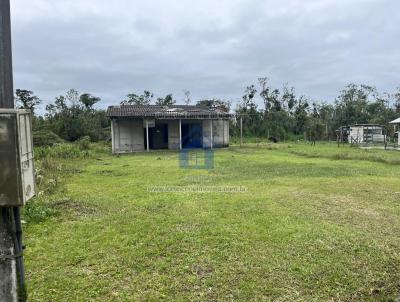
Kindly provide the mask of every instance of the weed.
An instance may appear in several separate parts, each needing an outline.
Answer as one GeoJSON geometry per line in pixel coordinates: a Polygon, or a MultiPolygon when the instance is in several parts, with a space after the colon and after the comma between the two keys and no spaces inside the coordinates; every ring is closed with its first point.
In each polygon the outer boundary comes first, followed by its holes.
{"type": "Polygon", "coordinates": [[[45,221],[48,219],[57,215],[57,211],[49,206],[49,205],[41,200],[35,199],[35,200],[28,202],[24,208],[23,206],[22,216],[23,214],[23,219],[28,223],[40,223],[45,221]]]}
{"type": "Polygon", "coordinates": [[[90,138],[89,136],[85,136],[83,137],[77,141],[77,144],[80,150],[82,151],[89,150],[90,148],[90,138]]]}

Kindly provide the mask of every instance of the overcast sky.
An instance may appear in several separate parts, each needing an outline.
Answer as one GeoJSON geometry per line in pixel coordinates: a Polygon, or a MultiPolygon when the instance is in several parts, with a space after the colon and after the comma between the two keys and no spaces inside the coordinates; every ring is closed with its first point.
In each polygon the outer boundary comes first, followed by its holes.
{"type": "Polygon", "coordinates": [[[247,85],[257,82],[257,77],[268,76],[272,85],[280,87],[286,82],[296,87],[297,93],[321,101],[331,101],[346,84],[351,82],[375,85],[381,91],[391,92],[400,85],[400,2],[396,0],[203,0],[148,0],[144,1],[124,0],[11,0],[12,4],[14,87],[32,90],[46,102],[72,88],[99,96],[103,99],[101,107],[119,103],[127,93],[150,90],[157,96],[173,93],[178,102],[182,102],[184,89],[191,91],[193,100],[216,97],[238,101],[247,85]]]}

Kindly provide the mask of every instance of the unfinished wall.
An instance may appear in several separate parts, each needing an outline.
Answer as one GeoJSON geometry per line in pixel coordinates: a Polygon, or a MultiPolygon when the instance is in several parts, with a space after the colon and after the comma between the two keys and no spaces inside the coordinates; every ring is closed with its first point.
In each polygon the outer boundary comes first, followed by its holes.
{"type": "Polygon", "coordinates": [[[203,148],[211,148],[211,120],[204,120],[202,121],[203,131],[203,148]]]}
{"type": "MultiPolygon", "coordinates": [[[[138,151],[145,151],[144,136],[143,119],[114,119],[112,122],[112,150],[114,154],[138,151]]],[[[213,147],[216,148],[229,146],[229,120],[224,120],[213,120],[213,147]]],[[[168,149],[175,150],[179,150],[180,146],[179,120],[169,120],[164,122],[168,124],[168,149]]],[[[211,120],[182,120],[182,123],[202,123],[203,144],[203,148],[211,148],[211,120]]]]}
{"type": "Polygon", "coordinates": [[[170,149],[175,150],[180,148],[180,141],[179,124],[179,120],[170,120],[166,123],[168,123],[168,149],[170,149]]]}
{"type": "Polygon", "coordinates": [[[225,121],[223,120],[213,120],[213,136],[214,140],[213,143],[213,147],[223,147],[224,145],[225,137],[225,133],[224,129],[225,125],[225,121]]]}
{"type": "MultiPolygon", "coordinates": [[[[217,148],[220,147],[225,147],[229,146],[229,120],[224,120],[221,119],[212,121],[213,129],[213,147],[217,148]]],[[[211,148],[211,120],[203,120],[203,148],[211,148]]]]}
{"type": "Polygon", "coordinates": [[[129,119],[125,120],[112,120],[113,153],[123,153],[127,152],[140,151],[144,150],[144,142],[143,119],[129,119]]]}
{"type": "Polygon", "coordinates": [[[229,138],[230,133],[229,130],[230,124],[229,120],[224,120],[224,129],[223,127],[224,133],[224,142],[223,147],[229,147],[229,146],[230,136],[229,138]]]}

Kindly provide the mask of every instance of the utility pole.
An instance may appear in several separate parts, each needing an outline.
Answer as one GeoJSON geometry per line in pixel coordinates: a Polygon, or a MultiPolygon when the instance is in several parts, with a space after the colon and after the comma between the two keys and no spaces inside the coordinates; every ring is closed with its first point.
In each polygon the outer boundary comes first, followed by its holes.
{"type": "Polygon", "coordinates": [[[11,35],[10,5],[10,0],[0,0],[0,108],[14,108],[13,84],[12,65],[11,35]]]}
{"type": "MultiPolygon", "coordinates": [[[[22,232],[19,207],[0,207],[0,301],[26,301],[24,286],[24,279],[22,250],[22,232]]],[[[11,30],[10,9],[10,0],[0,0],[0,108],[14,108],[13,80],[12,67],[11,30]]],[[[0,154],[2,150],[0,145],[0,154]]]]}

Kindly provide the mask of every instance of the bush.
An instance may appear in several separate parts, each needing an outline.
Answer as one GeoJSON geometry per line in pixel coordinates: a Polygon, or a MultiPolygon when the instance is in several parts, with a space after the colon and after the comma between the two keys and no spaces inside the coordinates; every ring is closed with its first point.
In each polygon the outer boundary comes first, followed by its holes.
{"type": "Polygon", "coordinates": [[[91,156],[88,150],[83,151],[77,146],[75,144],[67,143],[62,143],[60,144],[56,144],[51,147],[41,147],[35,148],[35,155],[36,159],[43,159],[49,157],[59,159],[85,158],[91,156]]]}
{"type": "Polygon", "coordinates": [[[85,136],[81,138],[77,141],[77,142],[79,149],[83,151],[84,150],[89,150],[90,148],[90,144],[91,140],[89,136],[85,136]]]}
{"type": "Polygon", "coordinates": [[[62,143],[63,141],[58,135],[51,131],[45,130],[40,130],[38,131],[34,131],[33,134],[33,142],[35,146],[53,146],[53,145],[58,143],[62,143]]]}
{"type": "Polygon", "coordinates": [[[49,204],[45,203],[45,202],[34,199],[26,204],[22,211],[23,218],[27,223],[31,222],[38,223],[43,222],[48,219],[56,215],[57,211],[49,206],[49,204]]]}

